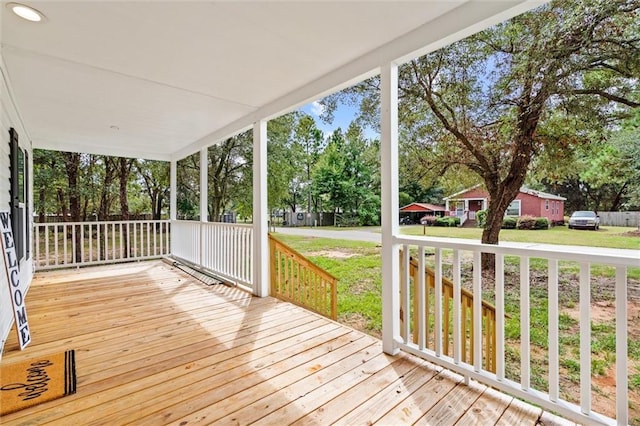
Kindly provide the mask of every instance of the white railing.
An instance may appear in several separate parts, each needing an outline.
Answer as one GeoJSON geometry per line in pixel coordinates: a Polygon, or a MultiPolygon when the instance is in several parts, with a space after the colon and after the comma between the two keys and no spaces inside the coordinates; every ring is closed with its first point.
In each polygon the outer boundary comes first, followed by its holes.
{"type": "Polygon", "coordinates": [[[92,265],[158,258],[169,254],[170,242],[170,222],[165,219],[155,221],[121,221],[34,223],[34,266],[36,270],[92,265]]]}
{"type": "Polygon", "coordinates": [[[209,271],[219,277],[239,285],[252,288],[253,258],[252,252],[253,242],[253,228],[248,225],[209,222],[187,221],[172,221],[172,245],[171,252],[174,257],[184,260],[196,266],[209,271]]]}
{"type": "Polygon", "coordinates": [[[401,316],[400,329],[394,331],[394,340],[399,348],[476,380],[583,424],[628,424],[628,392],[627,347],[627,294],[628,272],[630,268],[640,268],[640,250],[612,250],[584,247],[519,245],[514,243],[494,246],[466,240],[398,236],[394,239],[404,253],[400,281],[400,306],[394,307],[394,315],[401,316]],[[615,348],[616,409],[606,415],[594,412],[592,406],[592,339],[591,318],[591,267],[611,266],[615,282],[615,312],[609,320],[615,323],[615,348]],[[482,324],[481,309],[482,295],[496,306],[496,343],[483,342],[482,327],[475,327],[471,333],[473,352],[470,363],[462,362],[461,308],[460,289],[466,286],[473,290],[475,323],[482,324]],[[453,302],[443,310],[443,296],[432,298],[433,314],[427,314],[423,296],[428,289],[423,278],[418,281],[416,294],[420,301],[413,307],[408,262],[410,254],[417,257],[422,269],[428,261],[435,270],[435,295],[442,295],[442,277],[447,276],[454,282],[453,302]],[[575,267],[579,283],[579,302],[573,307],[563,305],[558,290],[560,269],[575,267]],[[514,304],[520,308],[514,319],[519,320],[519,336],[505,340],[505,314],[507,305],[512,312],[514,304]],[[495,284],[482,282],[481,259],[486,252],[495,255],[495,284]],[[562,331],[560,324],[561,313],[568,308],[578,309],[579,330],[562,331]],[[533,259],[538,270],[546,265],[548,278],[542,290],[538,284],[532,293],[530,264],[533,259]],[[496,373],[488,372],[483,361],[483,346],[496,344],[496,373]],[[567,389],[566,381],[559,378],[568,374],[566,360],[569,356],[580,359],[571,363],[572,369],[579,368],[579,375],[574,371],[576,383],[573,389],[567,389]],[[537,316],[531,317],[531,309],[542,295],[547,297],[546,324],[537,316]],[[531,344],[531,330],[537,333],[546,329],[545,345],[531,344]],[[567,354],[566,345],[560,346],[564,339],[579,339],[579,346],[575,345],[575,353],[567,354]],[[450,313],[454,330],[443,331],[443,312],[450,313]],[[443,339],[453,339],[453,356],[448,356],[443,350],[443,339]],[[540,365],[548,365],[548,372],[539,378],[540,365]],[[566,391],[578,397],[571,401],[565,399],[566,391]],[[412,321],[412,309],[417,309],[417,324],[412,321]],[[419,337],[416,344],[412,335],[416,330],[419,337]],[[520,362],[512,362],[519,352],[520,362]],[[536,380],[532,381],[532,371],[536,372],[536,380]]]}
{"type": "Polygon", "coordinates": [[[460,217],[460,225],[458,226],[463,226],[464,224],[468,219],[468,212],[466,211],[464,211],[460,217]]]}

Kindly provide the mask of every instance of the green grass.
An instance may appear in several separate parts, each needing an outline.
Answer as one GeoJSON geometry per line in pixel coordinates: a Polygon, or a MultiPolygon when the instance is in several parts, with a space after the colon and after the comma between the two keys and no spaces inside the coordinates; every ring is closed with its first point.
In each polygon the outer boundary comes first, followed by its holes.
{"type": "Polygon", "coordinates": [[[318,265],[339,279],[338,286],[338,320],[342,322],[366,331],[375,336],[380,337],[382,324],[381,276],[381,265],[380,250],[376,243],[372,243],[356,241],[306,237],[276,234],[276,237],[297,250],[318,265]],[[331,256],[328,251],[339,253],[347,253],[354,256],[348,257],[331,256]]]}
{"type": "MultiPolygon", "coordinates": [[[[633,237],[621,235],[638,228],[626,227],[604,227],[597,231],[568,229],[564,226],[558,226],[545,230],[515,230],[503,229],[500,233],[500,241],[521,242],[601,247],[631,249],[640,249],[640,237],[633,237]]],[[[400,228],[402,234],[409,235],[423,235],[426,228],[426,236],[473,239],[480,240],[482,232],[481,228],[458,228],[436,227],[424,227],[420,225],[404,226],[400,228]]]]}

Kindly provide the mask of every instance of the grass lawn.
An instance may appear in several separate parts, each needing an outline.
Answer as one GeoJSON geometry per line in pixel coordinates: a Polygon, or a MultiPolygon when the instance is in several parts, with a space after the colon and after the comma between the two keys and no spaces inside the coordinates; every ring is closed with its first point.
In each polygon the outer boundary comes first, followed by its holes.
{"type": "MultiPolygon", "coordinates": [[[[338,278],[338,320],[351,326],[379,337],[381,332],[381,266],[380,247],[373,243],[275,234],[277,238],[292,246],[338,278]]],[[[613,268],[594,264],[591,271],[592,281],[592,368],[594,396],[597,411],[615,409],[615,383],[611,384],[609,378],[614,377],[615,359],[615,330],[613,293],[614,289],[613,268]]],[[[579,386],[579,300],[578,267],[572,262],[561,262],[559,282],[560,303],[561,389],[565,398],[576,401],[579,386]]],[[[543,259],[531,259],[531,359],[532,385],[543,391],[547,391],[547,331],[548,327],[546,263],[543,259]]],[[[551,244],[556,243],[632,249],[640,249],[640,237],[623,235],[637,228],[602,228],[598,231],[569,230],[565,227],[557,227],[539,231],[502,230],[501,241],[537,242],[551,244]]],[[[640,268],[631,268],[629,272],[629,300],[630,306],[629,333],[629,372],[632,424],[640,425],[640,268]]],[[[519,260],[508,256],[505,261],[506,303],[505,309],[510,316],[507,320],[505,332],[507,339],[507,371],[513,380],[519,381],[520,354],[519,349],[520,324],[519,299],[519,260]]],[[[427,227],[427,236],[435,236],[480,239],[481,229],[427,227]]],[[[402,234],[422,235],[423,226],[401,226],[402,234]]],[[[488,278],[483,295],[489,302],[494,303],[492,284],[488,278]]],[[[466,263],[462,273],[465,286],[470,287],[471,269],[466,263]]]]}
{"type": "MultiPolygon", "coordinates": [[[[500,241],[571,245],[631,249],[640,249],[640,237],[627,236],[623,235],[638,229],[630,227],[604,227],[596,231],[587,230],[569,229],[565,226],[558,226],[545,230],[515,230],[503,229],[500,233],[500,241]]],[[[402,234],[411,235],[424,235],[426,229],[426,236],[473,239],[481,240],[482,228],[466,228],[424,227],[420,225],[408,225],[400,228],[402,234]]]]}

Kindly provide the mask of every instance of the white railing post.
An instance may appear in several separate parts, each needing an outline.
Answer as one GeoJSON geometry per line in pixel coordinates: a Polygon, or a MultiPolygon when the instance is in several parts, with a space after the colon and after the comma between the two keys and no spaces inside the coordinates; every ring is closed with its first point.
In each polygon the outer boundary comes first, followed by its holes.
{"type": "Polygon", "coordinates": [[[269,295],[269,265],[270,265],[267,222],[268,218],[267,212],[268,208],[267,199],[267,121],[261,120],[254,124],[253,131],[253,232],[254,236],[253,243],[253,291],[257,296],[264,297],[269,295]]]}
{"type": "Polygon", "coordinates": [[[496,314],[496,371],[497,379],[501,381],[505,376],[505,344],[504,340],[505,320],[505,314],[504,305],[505,301],[504,288],[504,255],[500,254],[495,254],[495,292],[496,314]]]}
{"type": "Polygon", "coordinates": [[[453,301],[453,343],[454,363],[459,364],[461,360],[461,299],[461,265],[460,250],[454,250],[452,260],[453,301]]]}
{"type": "Polygon", "coordinates": [[[618,424],[624,425],[628,425],[628,357],[627,310],[627,268],[623,267],[616,267],[615,301],[616,314],[616,388],[617,420],[618,424]]]}
{"type": "Polygon", "coordinates": [[[528,390],[530,387],[530,304],[529,257],[520,257],[520,294],[521,340],[521,385],[523,390],[528,390]]]}
{"type": "MultiPolygon", "coordinates": [[[[381,66],[381,196],[382,206],[381,210],[382,226],[382,326],[383,352],[393,355],[399,351],[395,338],[399,335],[399,246],[394,240],[399,233],[398,176],[398,66],[394,63],[388,63],[381,66]]],[[[418,274],[424,274],[423,270],[418,274]]]]}
{"type": "MultiPolygon", "coordinates": [[[[435,264],[434,269],[434,320],[435,334],[434,332],[435,343],[434,347],[436,356],[442,356],[442,340],[443,320],[442,297],[443,292],[442,287],[442,250],[436,247],[434,259],[435,264]]],[[[447,339],[450,337],[446,336],[444,337],[447,339]]],[[[448,318],[444,320],[448,322],[448,318]]]]}
{"type": "Polygon", "coordinates": [[[473,276],[472,280],[473,290],[473,320],[474,324],[473,335],[474,345],[473,362],[475,371],[480,371],[483,365],[482,360],[482,352],[483,348],[482,335],[482,266],[482,253],[479,251],[475,251],[473,255],[473,276]]]}
{"type": "Polygon", "coordinates": [[[558,261],[555,259],[549,259],[548,264],[548,338],[549,355],[548,357],[549,373],[549,397],[551,401],[557,402],[559,398],[559,312],[558,285],[558,261]]]}
{"type": "Polygon", "coordinates": [[[590,414],[591,410],[591,330],[590,317],[591,303],[590,280],[590,263],[580,263],[580,291],[579,295],[580,317],[580,405],[583,414],[590,414]]]}

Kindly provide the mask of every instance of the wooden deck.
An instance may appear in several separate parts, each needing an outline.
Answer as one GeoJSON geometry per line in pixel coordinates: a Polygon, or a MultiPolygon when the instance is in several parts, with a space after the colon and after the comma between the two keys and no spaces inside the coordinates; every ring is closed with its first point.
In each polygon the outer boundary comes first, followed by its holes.
{"type": "Polygon", "coordinates": [[[33,343],[20,353],[13,329],[1,362],[6,363],[69,349],[76,349],[77,394],[4,416],[1,424],[119,425],[200,424],[345,424],[516,425],[554,424],[563,421],[477,383],[466,386],[461,377],[406,354],[394,357],[383,354],[379,340],[285,302],[270,298],[255,298],[240,290],[221,285],[207,286],[166,263],[157,261],[37,274],[26,300],[33,343]]]}

